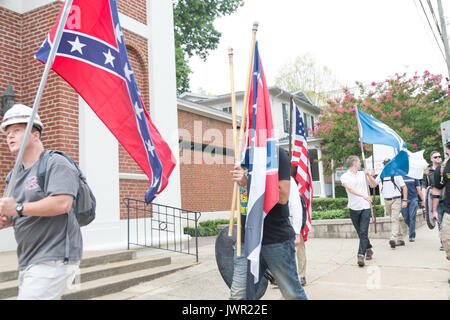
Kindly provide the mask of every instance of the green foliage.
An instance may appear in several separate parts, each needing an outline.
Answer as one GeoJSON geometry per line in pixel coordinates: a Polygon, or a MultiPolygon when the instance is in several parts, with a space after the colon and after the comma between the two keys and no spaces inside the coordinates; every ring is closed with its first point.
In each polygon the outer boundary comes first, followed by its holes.
{"type": "Polygon", "coordinates": [[[209,52],[217,48],[222,34],[216,30],[213,23],[216,18],[231,14],[244,4],[244,0],[173,0],[174,27],[175,37],[176,61],[177,93],[179,94],[189,89],[189,75],[191,71],[188,65],[189,58],[195,55],[199,56],[202,60],[206,60],[209,52]]]}
{"type": "MultiPolygon", "coordinates": [[[[333,219],[345,219],[350,218],[350,216],[348,208],[344,208],[340,209],[331,209],[320,211],[314,211],[313,209],[312,216],[312,220],[333,219]]],[[[382,205],[376,205],[376,216],[379,217],[383,217],[384,215],[384,206],[382,205]]]]}
{"type": "Polygon", "coordinates": [[[347,195],[347,194],[345,189],[346,188],[341,185],[336,185],[335,190],[335,194],[336,198],[340,198],[348,196],[347,195]]]}
{"type": "MultiPolygon", "coordinates": [[[[369,89],[358,83],[360,90],[360,95],[357,99],[349,90],[344,88],[345,95],[343,98],[329,99],[323,109],[312,135],[323,138],[322,151],[325,174],[331,174],[331,160],[334,159],[336,168],[344,165],[345,159],[350,155],[361,155],[361,150],[355,112],[357,107],[361,110],[373,116],[395,130],[405,141],[409,150],[413,152],[425,149],[425,157],[433,150],[442,150],[441,142],[440,123],[450,119],[450,91],[443,88],[441,84],[442,80],[442,75],[432,75],[426,70],[422,76],[415,75],[411,78],[407,78],[405,74],[397,74],[393,77],[379,83],[373,82],[369,89]]],[[[371,152],[371,145],[364,145],[365,151],[371,152]]]]}
{"type": "MultiPolygon", "coordinates": [[[[225,219],[217,219],[215,220],[209,220],[200,222],[197,229],[198,231],[198,236],[202,237],[205,236],[215,236],[219,234],[218,224],[219,225],[229,224],[229,220],[225,219]]],[[[184,234],[187,234],[191,236],[195,236],[195,227],[185,227],[184,230],[184,234]]],[[[236,219],[235,218],[234,223],[236,223],[236,219]]]]}

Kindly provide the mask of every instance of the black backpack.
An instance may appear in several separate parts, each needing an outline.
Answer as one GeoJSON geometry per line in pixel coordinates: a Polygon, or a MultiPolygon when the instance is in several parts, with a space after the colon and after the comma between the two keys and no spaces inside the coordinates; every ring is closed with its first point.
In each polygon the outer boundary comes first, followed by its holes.
{"type": "Polygon", "coordinates": [[[79,179],[79,189],[75,201],[74,212],[80,227],[85,226],[92,222],[95,218],[96,200],[87,182],[85,177],[76,163],[67,155],[63,152],[58,150],[50,150],[42,152],[39,162],[37,174],[37,177],[40,188],[44,191],[45,181],[48,159],[54,154],[60,155],[66,158],[77,170],[79,179]]]}

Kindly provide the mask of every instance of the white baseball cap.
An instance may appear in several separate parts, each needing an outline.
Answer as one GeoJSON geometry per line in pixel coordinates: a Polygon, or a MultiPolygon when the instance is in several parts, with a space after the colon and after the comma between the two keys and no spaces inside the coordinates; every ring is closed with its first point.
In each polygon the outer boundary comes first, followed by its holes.
{"type": "MultiPolygon", "coordinates": [[[[32,113],[32,108],[29,107],[22,104],[15,104],[6,112],[4,116],[1,124],[1,128],[4,133],[8,126],[13,124],[24,123],[24,124],[28,123],[30,117],[32,113]]],[[[36,114],[34,121],[34,125],[38,127],[42,133],[43,125],[38,114],[36,114]]]]}

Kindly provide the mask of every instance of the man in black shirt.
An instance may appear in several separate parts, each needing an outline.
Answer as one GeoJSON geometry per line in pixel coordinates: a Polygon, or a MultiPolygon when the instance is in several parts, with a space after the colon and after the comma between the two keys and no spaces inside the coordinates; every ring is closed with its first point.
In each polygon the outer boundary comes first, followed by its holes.
{"type": "MultiPolygon", "coordinates": [[[[270,270],[279,287],[282,294],[285,299],[307,299],[306,295],[298,277],[295,256],[295,232],[290,224],[288,203],[290,188],[290,163],[288,154],[285,150],[279,149],[278,156],[279,202],[271,209],[264,220],[262,244],[260,256],[260,274],[259,279],[261,280],[266,270],[270,270]]],[[[235,264],[233,278],[233,282],[231,288],[230,299],[247,299],[246,289],[247,285],[247,259],[243,255],[240,257],[235,257],[235,264]]],[[[231,172],[234,180],[242,187],[246,187],[249,182],[245,175],[242,167],[236,166],[231,172]]],[[[246,216],[242,216],[243,227],[245,225],[246,216]]],[[[244,233],[245,228],[241,228],[244,233]]],[[[246,239],[243,234],[242,239],[246,239]]]]}
{"type": "MultiPolygon", "coordinates": [[[[448,260],[450,260],[450,160],[447,159],[436,168],[435,173],[434,180],[434,184],[432,192],[433,202],[433,216],[436,221],[438,219],[438,215],[437,208],[439,203],[441,190],[445,188],[444,202],[443,211],[444,212],[440,231],[441,241],[443,245],[448,260]]],[[[446,151],[447,155],[450,155],[450,140],[446,144],[446,151]]]]}
{"type": "MultiPolygon", "coordinates": [[[[422,182],[423,199],[425,199],[427,187],[433,187],[434,183],[434,178],[436,169],[442,162],[442,158],[439,151],[432,151],[430,154],[431,166],[426,168],[424,171],[422,182]]],[[[438,227],[441,231],[441,226],[443,215],[443,197],[441,196],[437,210],[439,219],[438,222],[438,227]]],[[[423,202],[422,205],[423,207],[423,202]]]]}

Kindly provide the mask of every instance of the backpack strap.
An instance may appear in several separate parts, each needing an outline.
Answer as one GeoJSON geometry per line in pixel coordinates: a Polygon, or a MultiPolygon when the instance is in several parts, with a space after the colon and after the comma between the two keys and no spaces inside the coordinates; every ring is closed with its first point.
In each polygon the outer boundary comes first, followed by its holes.
{"type": "Polygon", "coordinates": [[[44,190],[47,167],[48,160],[50,156],[50,152],[45,150],[41,153],[37,172],[37,175],[38,183],[42,191],[45,192],[44,190]]]}

